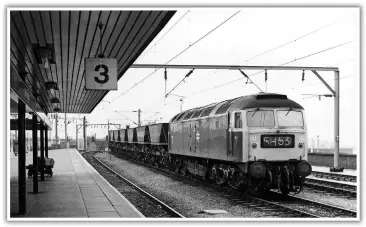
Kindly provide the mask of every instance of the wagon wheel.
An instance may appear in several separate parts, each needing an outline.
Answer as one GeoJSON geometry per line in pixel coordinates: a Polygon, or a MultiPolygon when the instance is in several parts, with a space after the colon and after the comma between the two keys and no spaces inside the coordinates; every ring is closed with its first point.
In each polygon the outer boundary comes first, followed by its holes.
{"type": "Polygon", "coordinates": [[[288,195],[290,191],[288,187],[284,186],[282,186],[281,185],[280,190],[283,195],[288,195]]]}

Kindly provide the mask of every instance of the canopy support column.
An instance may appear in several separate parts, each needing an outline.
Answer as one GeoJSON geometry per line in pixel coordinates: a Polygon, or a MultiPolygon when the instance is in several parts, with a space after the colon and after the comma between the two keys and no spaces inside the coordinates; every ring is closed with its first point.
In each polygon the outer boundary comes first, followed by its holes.
{"type": "Polygon", "coordinates": [[[87,146],[86,141],[87,143],[86,138],[86,120],[84,115],[83,122],[83,130],[84,144],[84,152],[86,152],[87,146]]]}
{"type": "Polygon", "coordinates": [[[45,163],[44,154],[44,131],[43,127],[44,127],[42,123],[41,122],[40,129],[40,144],[41,160],[40,166],[41,172],[41,181],[44,181],[44,161],[45,163]]]}
{"type": "Polygon", "coordinates": [[[34,112],[32,120],[32,128],[33,152],[33,171],[34,169],[33,176],[33,193],[38,193],[38,159],[37,161],[38,153],[37,134],[38,127],[37,126],[37,116],[34,112]]]}
{"type": "Polygon", "coordinates": [[[19,213],[21,214],[25,214],[26,212],[26,170],[25,166],[26,162],[26,155],[25,138],[26,134],[25,132],[26,128],[25,121],[25,114],[26,108],[25,103],[21,100],[19,98],[18,107],[18,185],[19,189],[18,193],[19,203],[19,213]]]}
{"type": "Polygon", "coordinates": [[[45,129],[45,157],[48,158],[48,130],[46,126],[45,129]]]}

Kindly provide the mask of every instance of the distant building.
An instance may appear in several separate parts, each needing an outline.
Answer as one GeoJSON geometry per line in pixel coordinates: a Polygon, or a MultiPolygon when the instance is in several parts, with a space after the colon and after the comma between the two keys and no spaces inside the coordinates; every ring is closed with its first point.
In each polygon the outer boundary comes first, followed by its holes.
{"type": "MultiPolygon", "coordinates": [[[[334,153],[334,148],[321,148],[317,149],[317,148],[314,149],[310,148],[309,151],[311,153],[334,153]]],[[[352,148],[340,148],[339,151],[339,153],[344,154],[354,154],[354,149],[352,148]]]]}

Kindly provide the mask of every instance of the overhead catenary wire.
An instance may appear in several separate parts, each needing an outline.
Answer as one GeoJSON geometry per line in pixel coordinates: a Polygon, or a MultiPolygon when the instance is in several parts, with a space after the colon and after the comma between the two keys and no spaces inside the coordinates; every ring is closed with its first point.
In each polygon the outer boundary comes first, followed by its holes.
{"type": "Polygon", "coordinates": [[[152,45],[151,46],[151,47],[140,56],[138,57],[141,58],[146,55],[149,51],[159,43],[171,30],[190,12],[189,10],[185,12],[184,15],[181,16],[169,29],[169,30],[164,33],[159,39],[159,40],[152,45]]]}
{"type": "Polygon", "coordinates": [[[158,114],[160,113],[158,112],[148,117],[141,121],[145,121],[158,114]]]}
{"type": "MultiPolygon", "coordinates": [[[[296,42],[306,37],[316,33],[322,30],[335,24],[337,24],[334,22],[329,24],[328,24],[314,30],[298,37],[292,40],[286,42],[275,47],[262,52],[251,57],[245,60],[246,64],[249,61],[261,56],[262,56],[276,50],[284,47],[294,42],[296,42]]],[[[229,82],[222,85],[214,87],[209,89],[210,90],[232,83],[233,82],[229,82]]],[[[194,94],[192,95],[198,94],[209,90],[202,90],[204,91],[200,92],[194,94]]],[[[220,70],[216,70],[213,74],[217,73],[220,70]]],[[[234,82],[237,81],[236,79],[234,82]]],[[[267,87],[266,90],[267,92],[267,87]]],[[[263,72],[262,70],[261,72],[263,72]]],[[[251,74],[250,76],[252,76],[251,74]]]]}
{"type": "MultiPolygon", "coordinates": [[[[354,41],[350,41],[334,46],[318,51],[304,56],[299,58],[295,58],[295,59],[284,63],[277,66],[283,66],[294,62],[297,61],[313,56],[330,50],[343,46],[352,42],[354,41]]],[[[204,92],[218,88],[232,83],[233,83],[246,78],[241,78],[234,80],[208,89],[203,90],[193,94],[191,95],[196,95],[204,92]]],[[[256,75],[265,71],[266,70],[263,70],[259,71],[248,76],[250,77],[256,75]]]]}
{"type": "MultiPolygon", "coordinates": [[[[328,24],[321,27],[298,37],[292,40],[286,42],[275,47],[262,52],[246,59],[245,62],[246,63],[249,61],[264,55],[276,50],[280,49],[294,42],[296,42],[306,37],[316,33],[332,25],[337,24],[334,22],[329,24],[328,24]]],[[[220,70],[217,70],[210,75],[212,75],[218,72],[220,70]]],[[[240,61],[236,63],[234,64],[239,64],[240,62],[240,61]]]]}
{"type": "Polygon", "coordinates": [[[194,69],[193,69],[191,70],[190,70],[182,80],[170,91],[165,95],[165,97],[169,97],[168,96],[171,92],[175,90],[176,86],[177,87],[187,78],[193,73],[194,69]]]}
{"type": "MultiPolygon", "coordinates": [[[[323,26],[319,28],[314,30],[294,39],[279,45],[275,47],[255,55],[245,60],[246,62],[255,58],[257,58],[266,54],[284,47],[294,42],[296,42],[307,37],[316,33],[322,30],[335,24],[337,24],[335,22],[323,26]]],[[[345,44],[340,44],[340,45],[325,49],[321,51],[299,58],[283,64],[282,65],[288,64],[291,62],[298,61],[320,53],[323,52],[339,47],[339,46],[347,44],[348,43],[343,43],[345,44]]],[[[230,84],[239,80],[244,79],[242,78],[236,80],[227,82],[223,84],[207,89],[192,94],[185,97],[190,97],[198,94],[224,86],[230,84]]],[[[179,101],[179,98],[178,100],[167,103],[166,103],[162,106],[165,106],[173,104],[179,101]]],[[[264,70],[250,75],[251,76],[258,74],[264,71],[264,70]]],[[[218,71],[217,69],[213,74],[217,73],[218,71]]]]}
{"type": "MultiPolygon", "coordinates": [[[[296,42],[304,38],[322,30],[330,26],[335,24],[335,22],[323,26],[312,31],[302,35],[292,40],[286,42],[275,47],[260,53],[249,58],[244,61],[247,62],[256,58],[264,55],[269,53],[273,51],[284,47],[294,42],[296,42]]],[[[167,97],[167,93],[165,91],[165,96],[161,98],[165,98],[167,97]]],[[[218,71],[217,69],[213,74],[217,73],[218,71]]],[[[187,14],[184,14],[178,21],[184,16],[187,14]]],[[[154,73],[158,70],[156,70],[152,73],[154,73]]],[[[173,91],[175,89],[174,87],[173,91]]],[[[122,92],[121,96],[123,94],[122,92]]],[[[170,101],[169,105],[171,103],[170,101]]],[[[181,82],[178,84],[179,85],[181,82]]],[[[165,64],[167,64],[166,62],[165,64]]],[[[118,96],[117,98],[119,98],[118,96]]],[[[266,90],[267,92],[267,89],[266,90]]]]}
{"type": "MultiPolygon", "coordinates": [[[[192,44],[187,47],[177,54],[164,64],[164,65],[169,63],[178,57],[186,51],[202,40],[214,31],[220,27],[235,16],[241,11],[239,10],[228,18],[226,19],[214,28],[198,39],[192,44]]],[[[156,69],[151,73],[138,82],[130,88],[126,90],[126,91],[122,93],[116,98],[112,101],[112,103],[122,96],[124,94],[131,90],[138,85],[151,76],[161,68],[157,68],[159,69],[156,69]]]]}
{"type": "MultiPolygon", "coordinates": [[[[317,83],[313,83],[305,85],[301,85],[301,88],[315,86],[319,85],[323,85],[323,83],[321,82],[315,82],[317,83]]],[[[344,79],[350,78],[356,75],[349,75],[347,76],[339,77],[339,80],[344,79]]],[[[295,91],[290,91],[291,93],[295,91]]],[[[294,90],[294,87],[291,89],[294,90]]]]}
{"type": "MultiPolygon", "coordinates": [[[[162,105],[157,108],[156,107],[151,110],[159,109],[163,106],[167,106],[170,105],[175,104],[179,101],[181,100],[179,99],[177,99],[168,103],[166,103],[162,105]]],[[[302,86],[300,87],[308,87],[323,84],[320,82],[316,83],[315,83],[302,86]]],[[[349,76],[345,76],[338,78],[340,79],[344,79],[349,78],[354,76],[355,75],[351,75],[349,76]]],[[[190,97],[194,95],[188,95],[190,96],[186,96],[186,97],[190,97]]]]}
{"type": "Polygon", "coordinates": [[[132,122],[137,125],[139,125],[137,123],[124,115],[119,112],[121,111],[114,111],[117,113],[126,118],[126,120],[128,120],[132,122]]]}
{"type": "Polygon", "coordinates": [[[276,47],[270,49],[256,55],[249,58],[244,61],[247,62],[261,56],[265,54],[267,54],[275,50],[279,49],[299,40],[300,40],[306,37],[324,29],[332,25],[336,24],[335,21],[334,23],[328,24],[321,27],[317,29],[303,35],[299,37],[285,43],[281,44],[276,47]]]}
{"type": "Polygon", "coordinates": [[[246,78],[252,83],[262,92],[264,91],[248,77],[250,76],[248,76],[240,69],[238,70],[242,73],[240,74],[243,74],[245,78],[246,78]]]}

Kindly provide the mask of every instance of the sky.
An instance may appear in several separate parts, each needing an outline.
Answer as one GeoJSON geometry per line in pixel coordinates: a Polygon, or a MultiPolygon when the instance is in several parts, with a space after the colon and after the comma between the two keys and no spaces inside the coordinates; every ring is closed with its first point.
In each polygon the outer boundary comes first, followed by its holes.
{"type": "MultiPolygon", "coordinates": [[[[340,67],[340,147],[356,147],[359,128],[359,45],[360,29],[358,8],[300,8],[180,8],[166,26],[145,50],[135,62],[135,64],[176,64],[265,65],[284,65],[289,66],[340,67]],[[188,47],[188,49],[172,60],[170,60],[188,47]]],[[[246,80],[240,72],[231,70],[196,70],[171,93],[175,95],[184,96],[183,104],[180,97],[172,95],[165,99],[164,69],[160,69],[154,73],[155,69],[129,69],[118,82],[118,90],[109,92],[91,114],[85,116],[90,124],[105,124],[109,121],[118,124],[136,126],[132,121],[137,122],[137,109],[142,109],[141,120],[156,120],[160,122],[167,122],[180,111],[181,103],[184,110],[236,97],[259,93],[258,88],[252,84],[246,84],[246,80]],[[115,111],[132,111],[118,113],[115,111]]],[[[264,79],[264,72],[256,70],[243,70],[263,91],[285,94],[305,108],[309,139],[318,137],[323,141],[332,141],[334,133],[334,99],[326,97],[311,97],[302,94],[327,94],[331,93],[311,71],[305,71],[305,80],[302,82],[302,71],[268,71],[267,85],[264,79]]],[[[181,81],[189,70],[167,69],[167,93],[181,81]]],[[[334,87],[334,72],[318,72],[333,89],[334,87]]],[[[88,128],[87,135],[106,136],[107,128],[88,128]]],[[[75,138],[75,122],[68,125],[68,135],[75,138]]],[[[59,135],[64,138],[64,126],[59,129],[59,135]]],[[[81,117],[85,115],[70,115],[68,117],[81,117]]]]}

